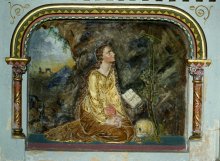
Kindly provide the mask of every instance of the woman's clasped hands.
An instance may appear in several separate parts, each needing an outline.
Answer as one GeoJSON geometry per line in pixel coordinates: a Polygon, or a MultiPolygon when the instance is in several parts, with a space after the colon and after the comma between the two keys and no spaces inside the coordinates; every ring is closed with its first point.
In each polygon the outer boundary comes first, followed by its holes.
{"type": "Polygon", "coordinates": [[[109,125],[111,125],[115,126],[119,128],[121,127],[121,123],[122,119],[118,114],[117,116],[117,112],[114,106],[115,105],[109,104],[104,110],[105,114],[107,117],[107,119],[105,123],[109,125]]]}

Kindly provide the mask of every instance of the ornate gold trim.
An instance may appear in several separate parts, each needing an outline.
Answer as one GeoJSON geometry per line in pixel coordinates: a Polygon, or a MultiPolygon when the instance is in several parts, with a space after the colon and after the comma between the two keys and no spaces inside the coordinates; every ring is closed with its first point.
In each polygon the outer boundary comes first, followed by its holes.
{"type": "Polygon", "coordinates": [[[207,67],[211,64],[211,60],[210,59],[200,60],[194,60],[191,59],[187,60],[187,62],[189,66],[193,64],[195,65],[199,64],[205,67],[207,67]]]}
{"type": "Polygon", "coordinates": [[[7,64],[12,64],[17,63],[21,64],[19,63],[24,63],[25,65],[29,63],[31,59],[30,57],[26,58],[20,58],[6,57],[5,60],[7,64]]]}
{"type": "Polygon", "coordinates": [[[207,57],[206,40],[203,32],[201,28],[197,22],[186,12],[178,8],[172,6],[160,5],[125,5],[121,6],[117,5],[85,5],[79,4],[81,5],[59,4],[52,5],[47,5],[38,7],[33,10],[22,19],[16,28],[15,32],[14,32],[11,44],[11,57],[22,57],[24,54],[22,50],[23,48],[25,35],[29,32],[30,26],[37,23],[37,22],[42,21],[51,17],[60,17],[73,19],[73,17],[82,18],[83,16],[95,18],[113,19],[119,17],[127,15],[128,18],[137,17],[151,16],[160,17],[165,16],[169,20],[170,19],[180,22],[184,25],[186,30],[190,32],[193,36],[195,42],[196,48],[194,59],[206,59],[207,57]]]}

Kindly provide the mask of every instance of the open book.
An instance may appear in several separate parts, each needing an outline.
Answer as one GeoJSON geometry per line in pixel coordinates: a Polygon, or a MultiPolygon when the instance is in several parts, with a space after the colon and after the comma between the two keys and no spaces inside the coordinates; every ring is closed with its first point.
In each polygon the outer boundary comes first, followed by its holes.
{"type": "Polygon", "coordinates": [[[139,96],[131,89],[127,90],[123,95],[122,93],[122,97],[125,101],[125,102],[131,106],[131,108],[135,108],[142,104],[142,99],[139,97],[141,96],[139,96]]]}

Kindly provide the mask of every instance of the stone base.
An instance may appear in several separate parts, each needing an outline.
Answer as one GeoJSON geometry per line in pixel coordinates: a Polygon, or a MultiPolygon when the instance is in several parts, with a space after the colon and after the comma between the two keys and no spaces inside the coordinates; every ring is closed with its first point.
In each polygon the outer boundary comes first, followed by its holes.
{"type": "Polygon", "coordinates": [[[12,136],[13,138],[18,139],[24,139],[25,137],[25,135],[22,131],[24,130],[20,129],[13,129],[12,136]]]}
{"type": "Polygon", "coordinates": [[[192,136],[189,137],[190,140],[201,140],[202,136],[201,138],[201,133],[193,133],[192,136]]]}

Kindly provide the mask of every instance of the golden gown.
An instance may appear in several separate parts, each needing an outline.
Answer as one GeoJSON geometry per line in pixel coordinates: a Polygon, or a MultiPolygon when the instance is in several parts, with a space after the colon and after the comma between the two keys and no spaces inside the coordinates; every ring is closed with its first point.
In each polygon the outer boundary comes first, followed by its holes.
{"type": "Polygon", "coordinates": [[[97,70],[92,70],[89,75],[88,80],[88,88],[85,96],[81,102],[79,106],[80,106],[80,112],[79,119],[65,124],[49,130],[45,133],[45,137],[49,140],[52,140],[66,142],[90,142],[94,141],[109,142],[126,142],[132,140],[134,135],[134,131],[133,126],[124,109],[120,94],[119,93],[116,86],[116,81],[115,74],[113,68],[112,68],[107,76],[103,75],[97,70]],[[113,105],[116,110],[116,114],[121,117],[122,121],[121,122],[121,126],[119,127],[112,125],[106,124],[107,117],[104,110],[109,104],[113,105]]]}

